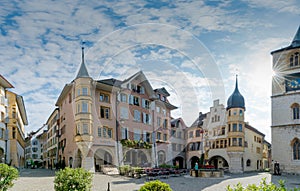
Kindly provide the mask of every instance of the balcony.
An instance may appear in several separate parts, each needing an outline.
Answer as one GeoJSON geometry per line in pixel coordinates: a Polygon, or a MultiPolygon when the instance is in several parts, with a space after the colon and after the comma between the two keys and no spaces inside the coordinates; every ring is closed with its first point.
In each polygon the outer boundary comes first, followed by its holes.
{"type": "Polygon", "coordinates": [[[93,136],[88,134],[81,134],[83,135],[78,134],[76,136],[75,134],[74,141],[77,142],[92,142],[93,140],[93,136]]]}

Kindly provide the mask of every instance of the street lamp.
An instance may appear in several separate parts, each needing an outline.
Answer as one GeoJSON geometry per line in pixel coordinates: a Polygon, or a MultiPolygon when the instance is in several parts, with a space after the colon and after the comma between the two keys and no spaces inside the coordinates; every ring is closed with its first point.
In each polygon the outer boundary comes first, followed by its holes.
{"type": "Polygon", "coordinates": [[[8,138],[9,135],[7,125],[9,121],[8,115],[5,119],[4,124],[5,122],[5,152],[4,159],[4,163],[7,164],[7,155],[8,151],[7,148],[7,144],[9,137],[8,138]]]}

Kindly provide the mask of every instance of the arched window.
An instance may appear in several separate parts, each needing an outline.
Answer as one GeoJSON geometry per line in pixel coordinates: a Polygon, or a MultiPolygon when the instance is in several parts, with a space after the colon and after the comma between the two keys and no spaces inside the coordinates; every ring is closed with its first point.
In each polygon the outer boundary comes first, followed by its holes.
{"type": "Polygon", "coordinates": [[[299,58],[299,53],[298,52],[296,53],[295,54],[294,66],[298,66],[299,58]]]}
{"type": "Polygon", "coordinates": [[[298,138],[296,141],[295,140],[292,146],[293,146],[293,159],[296,160],[300,160],[300,143],[298,138]]]}
{"type": "Polygon", "coordinates": [[[249,158],[246,162],[246,166],[248,167],[251,166],[251,160],[249,158]]]}
{"type": "Polygon", "coordinates": [[[291,106],[293,115],[292,114],[293,119],[299,119],[299,104],[295,103],[291,106]]]}
{"type": "Polygon", "coordinates": [[[292,54],[290,57],[290,67],[293,67],[294,63],[294,56],[292,54]]]}

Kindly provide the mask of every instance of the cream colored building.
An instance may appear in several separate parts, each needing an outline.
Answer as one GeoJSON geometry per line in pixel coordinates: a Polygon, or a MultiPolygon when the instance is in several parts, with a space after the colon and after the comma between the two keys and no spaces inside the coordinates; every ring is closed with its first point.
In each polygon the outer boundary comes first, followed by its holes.
{"type": "Polygon", "coordinates": [[[7,134],[8,112],[8,101],[7,97],[6,92],[8,88],[13,88],[13,87],[1,74],[0,77],[0,162],[3,163],[7,163],[7,155],[10,155],[10,151],[7,147],[7,134]]]}
{"type": "Polygon", "coordinates": [[[52,169],[56,166],[53,166],[57,163],[58,155],[58,138],[57,133],[59,129],[58,130],[59,120],[59,111],[56,107],[49,117],[46,123],[47,127],[47,141],[46,146],[44,150],[46,154],[46,155],[44,158],[46,162],[46,166],[48,169],[52,169]]]}
{"type": "Polygon", "coordinates": [[[246,171],[263,170],[263,143],[265,135],[245,122],[244,118],[245,116],[245,104],[243,96],[239,93],[237,81],[236,82],[235,90],[228,99],[226,109],[224,105],[219,103],[219,100],[215,100],[209,112],[204,114],[200,113],[198,118],[188,130],[187,133],[188,138],[187,149],[187,159],[189,168],[193,168],[195,163],[195,162],[212,165],[216,168],[228,169],[231,173],[241,173],[246,171]]]}
{"type": "Polygon", "coordinates": [[[56,103],[59,111],[58,158],[58,162],[64,162],[67,166],[78,167],[83,167],[91,171],[101,171],[105,165],[110,165],[119,166],[124,164],[128,164],[134,166],[155,166],[165,163],[172,163],[172,159],[168,153],[171,151],[169,142],[171,125],[171,116],[170,111],[177,108],[168,102],[169,93],[163,88],[157,89],[153,89],[143,72],[138,72],[127,79],[122,81],[115,79],[94,80],[89,76],[88,71],[84,62],[84,53],[82,49],[82,62],[78,73],[74,80],[70,83],[65,85],[56,103]],[[152,145],[152,148],[144,149],[138,149],[125,146],[121,144],[121,140],[132,140],[139,141],[143,146],[146,143],[152,145]]]}
{"type": "Polygon", "coordinates": [[[272,134],[272,155],[273,161],[279,162],[281,171],[284,173],[293,173],[300,174],[300,97],[300,27],[299,27],[290,46],[270,52],[273,57],[273,69],[275,73],[272,80],[272,94],[271,98],[272,110],[272,124],[271,128],[272,134]]]}
{"type": "Polygon", "coordinates": [[[7,125],[8,133],[8,138],[7,147],[10,151],[9,155],[7,157],[7,162],[13,166],[18,167],[16,168],[24,167],[25,163],[25,150],[24,152],[25,146],[25,125],[28,125],[27,117],[24,103],[23,98],[23,97],[14,93],[10,91],[7,91],[8,105],[8,121],[7,125]]]}

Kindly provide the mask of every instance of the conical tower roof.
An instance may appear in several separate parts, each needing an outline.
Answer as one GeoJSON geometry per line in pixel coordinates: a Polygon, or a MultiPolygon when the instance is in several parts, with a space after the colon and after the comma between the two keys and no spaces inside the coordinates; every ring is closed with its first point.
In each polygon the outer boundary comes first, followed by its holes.
{"type": "Polygon", "coordinates": [[[227,108],[226,108],[227,110],[233,108],[241,108],[245,109],[245,105],[244,98],[240,93],[238,89],[238,80],[236,75],[236,82],[235,89],[231,96],[228,99],[227,104],[227,108]]]}
{"type": "Polygon", "coordinates": [[[79,78],[83,78],[88,77],[88,78],[90,77],[88,73],[88,71],[85,64],[84,59],[84,47],[82,47],[82,61],[80,67],[80,68],[76,77],[76,79],[79,78]]]}
{"type": "Polygon", "coordinates": [[[297,31],[292,42],[291,46],[294,47],[300,47],[300,26],[299,26],[297,31]]]}

